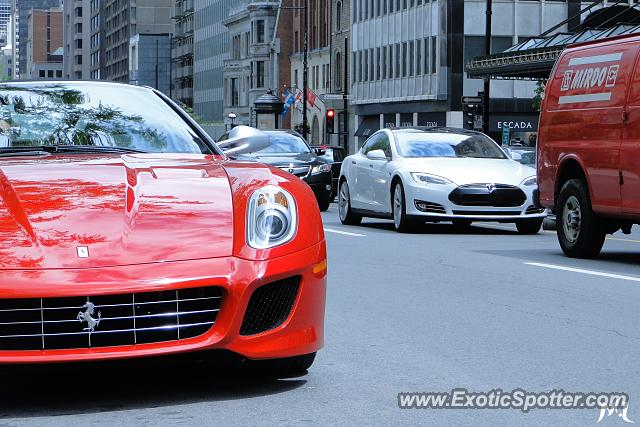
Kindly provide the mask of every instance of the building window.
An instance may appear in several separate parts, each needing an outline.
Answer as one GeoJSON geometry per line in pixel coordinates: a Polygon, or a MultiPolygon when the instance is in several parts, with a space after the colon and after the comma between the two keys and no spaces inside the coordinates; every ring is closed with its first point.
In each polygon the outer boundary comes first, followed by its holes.
{"type": "Polygon", "coordinates": [[[431,39],[432,43],[431,44],[431,73],[434,74],[436,73],[437,61],[437,37],[432,35],[431,39]]]}
{"type": "Polygon", "coordinates": [[[336,5],[336,31],[339,32],[341,31],[342,10],[342,2],[338,1],[336,5]]]}
{"type": "Polygon", "coordinates": [[[239,105],[239,95],[238,78],[232,78],[231,81],[231,107],[235,107],[239,105]]]}
{"type": "MultiPolygon", "coordinates": [[[[464,36],[464,59],[465,65],[473,60],[474,57],[484,55],[485,53],[485,36],[464,36]]],[[[491,43],[491,53],[498,53],[503,52],[507,49],[512,46],[513,37],[507,36],[493,36],[491,43]]]]}
{"type": "Polygon", "coordinates": [[[387,47],[385,46],[383,47],[382,48],[381,58],[382,78],[383,80],[387,78],[387,47]]]}
{"type": "Polygon", "coordinates": [[[53,78],[54,76],[54,70],[47,70],[47,77],[49,78],[53,78]]]}
{"type": "Polygon", "coordinates": [[[264,87],[265,79],[265,62],[263,61],[257,61],[256,64],[256,87],[258,88],[262,88],[264,87]]]}
{"type": "Polygon", "coordinates": [[[378,48],[376,48],[376,80],[380,80],[381,78],[381,65],[382,67],[381,58],[381,50],[378,46],[378,48]]]}
{"type": "Polygon", "coordinates": [[[83,40],[81,39],[76,39],[75,42],[76,42],[75,45],[76,49],[82,49],[83,47],[83,40]]]}
{"type": "Polygon", "coordinates": [[[265,41],[265,21],[263,20],[258,20],[256,21],[255,22],[255,33],[254,42],[257,43],[264,43],[265,41]]]}
{"type": "Polygon", "coordinates": [[[409,48],[409,76],[414,76],[415,68],[415,46],[413,41],[411,41],[410,40],[408,50],[409,48]]]}
{"type": "Polygon", "coordinates": [[[342,70],[343,67],[342,56],[341,52],[337,52],[335,57],[334,84],[336,88],[337,89],[341,89],[342,79],[343,79],[342,70]]]}
{"type": "Polygon", "coordinates": [[[62,76],[62,70],[56,70],[56,76],[57,78],[61,78],[62,76]]]}
{"type": "Polygon", "coordinates": [[[294,53],[300,52],[299,45],[299,33],[300,32],[296,31],[294,33],[294,53]]]}
{"type": "Polygon", "coordinates": [[[370,65],[370,79],[371,81],[375,80],[375,66],[374,49],[372,48],[369,49],[370,65]]]}
{"type": "Polygon", "coordinates": [[[422,41],[423,40],[419,39],[414,43],[416,43],[415,47],[416,57],[416,75],[419,75],[418,76],[422,74],[422,41]]]}
{"type": "Polygon", "coordinates": [[[46,73],[45,70],[39,70],[39,76],[40,78],[44,78],[46,77],[46,73]]]}
{"type": "Polygon", "coordinates": [[[402,44],[402,77],[406,77],[407,75],[408,56],[407,53],[407,43],[405,42],[403,43],[402,44]]]}
{"type": "Polygon", "coordinates": [[[364,62],[363,67],[364,65],[364,81],[368,81],[369,79],[369,51],[368,49],[364,51],[364,62]]]}
{"type": "Polygon", "coordinates": [[[395,77],[398,78],[401,76],[401,61],[402,61],[400,49],[401,44],[396,44],[395,47],[395,77]]]}

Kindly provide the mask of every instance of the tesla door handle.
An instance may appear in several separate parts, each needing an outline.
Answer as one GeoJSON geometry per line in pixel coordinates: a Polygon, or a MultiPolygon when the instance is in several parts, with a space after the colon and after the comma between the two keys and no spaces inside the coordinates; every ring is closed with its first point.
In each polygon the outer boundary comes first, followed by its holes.
{"type": "Polygon", "coordinates": [[[357,164],[356,161],[352,161],[351,163],[355,165],[357,164]]]}
{"type": "Polygon", "coordinates": [[[373,164],[369,164],[369,167],[372,168],[373,168],[373,164]]]}

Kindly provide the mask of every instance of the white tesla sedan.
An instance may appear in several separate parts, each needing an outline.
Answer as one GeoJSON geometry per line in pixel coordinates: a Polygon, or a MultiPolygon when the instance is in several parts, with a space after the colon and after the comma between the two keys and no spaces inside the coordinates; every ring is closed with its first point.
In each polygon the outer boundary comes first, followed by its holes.
{"type": "Polygon", "coordinates": [[[534,234],[538,232],[547,213],[534,202],[537,189],[536,170],[509,158],[497,143],[482,133],[458,129],[440,127],[425,129],[408,128],[395,130],[383,129],[372,135],[358,153],[348,157],[343,161],[339,184],[339,213],[342,224],[357,225],[365,217],[393,219],[397,232],[410,231],[416,223],[449,221],[462,226],[469,226],[473,221],[515,223],[520,234],[534,234]]]}

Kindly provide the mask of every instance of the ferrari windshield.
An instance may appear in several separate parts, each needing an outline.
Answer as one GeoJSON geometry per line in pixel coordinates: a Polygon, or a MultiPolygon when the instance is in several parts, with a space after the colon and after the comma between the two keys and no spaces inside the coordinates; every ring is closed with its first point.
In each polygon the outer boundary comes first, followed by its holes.
{"type": "Polygon", "coordinates": [[[275,132],[267,131],[266,133],[269,137],[269,145],[263,149],[254,153],[259,155],[266,154],[286,154],[309,153],[311,150],[304,140],[298,136],[284,132],[275,132]]]}
{"type": "Polygon", "coordinates": [[[0,149],[4,151],[14,148],[63,146],[70,147],[112,150],[169,153],[210,153],[211,151],[186,121],[158,95],[150,90],[131,86],[94,83],[16,84],[0,84],[0,149]]]}
{"type": "Polygon", "coordinates": [[[431,157],[472,158],[499,159],[508,159],[505,154],[493,140],[481,134],[450,133],[440,132],[398,132],[396,135],[397,147],[398,151],[402,157],[412,158],[431,157]]]}

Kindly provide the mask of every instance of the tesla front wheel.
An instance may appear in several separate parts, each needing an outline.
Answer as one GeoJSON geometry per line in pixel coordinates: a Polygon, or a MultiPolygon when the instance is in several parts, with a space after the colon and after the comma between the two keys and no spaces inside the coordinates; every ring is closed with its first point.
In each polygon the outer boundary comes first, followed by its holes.
{"type": "Polygon", "coordinates": [[[406,213],[405,193],[401,182],[397,182],[394,187],[392,198],[394,226],[397,232],[404,233],[412,232],[415,226],[415,222],[411,221],[408,217],[406,213]]]}
{"type": "Polygon", "coordinates": [[[350,193],[348,184],[345,179],[340,186],[338,197],[339,197],[338,204],[339,216],[342,223],[346,225],[359,225],[362,220],[362,216],[355,214],[352,210],[350,202],[350,193]]]}
{"type": "Polygon", "coordinates": [[[538,234],[542,226],[544,219],[527,219],[529,220],[524,220],[516,223],[516,227],[519,234],[524,235],[531,235],[538,234]]]}
{"type": "Polygon", "coordinates": [[[571,179],[565,183],[560,192],[557,203],[557,236],[563,252],[569,257],[580,258],[594,258],[599,254],[604,243],[606,234],[602,224],[592,209],[588,189],[584,181],[577,179],[571,179]]]}

